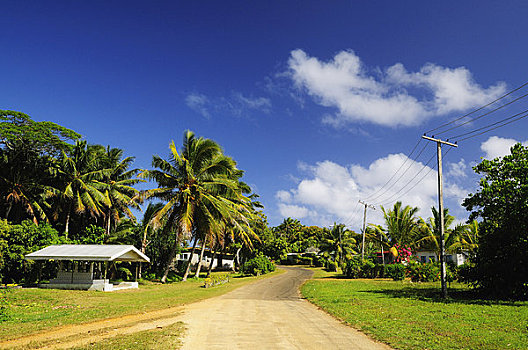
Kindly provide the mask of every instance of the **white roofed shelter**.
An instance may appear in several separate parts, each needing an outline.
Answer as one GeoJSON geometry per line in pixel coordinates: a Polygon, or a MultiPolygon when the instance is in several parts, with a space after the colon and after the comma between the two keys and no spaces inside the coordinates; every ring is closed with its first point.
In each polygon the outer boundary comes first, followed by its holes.
{"type": "Polygon", "coordinates": [[[38,261],[47,260],[55,260],[59,261],[59,270],[57,274],[57,278],[50,280],[50,284],[40,284],[39,287],[45,288],[68,289],[77,289],[110,291],[118,289],[133,288],[138,288],[137,282],[123,282],[118,285],[111,284],[107,277],[107,266],[108,262],[151,262],[147,256],[131,245],[52,245],[32,253],[25,255],[26,259],[38,261]]]}

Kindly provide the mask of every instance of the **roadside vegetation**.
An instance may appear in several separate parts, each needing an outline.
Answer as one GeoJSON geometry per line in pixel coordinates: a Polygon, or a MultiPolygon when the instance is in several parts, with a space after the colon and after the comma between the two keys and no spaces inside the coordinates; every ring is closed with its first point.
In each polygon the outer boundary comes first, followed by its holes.
{"type": "MultiPolygon", "coordinates": [[[[151,170],[133,167],[134,158],[123,150],[106,145],[91,144],[74,131],[50,122],[35,122],[25,113],[0,110],[0,286],[29,286],[54,278],[58,262],[37,263],[23,259],[25,255],[52,244],[132,244],[151,258],[151,264],[142,264],[139,278],[166,285],[143,285],[140,290],[109,294],[93,292],[53,291],[30,289],[0,290],[0,337],[11,337],[62,325],[169,307],[216,295],[252,279],[216,278],[209,267],[191,264],[192,253],[183,264],[177,264],[175,257],[184,250],[198,253],[200,263],[206,251],[234,256],[233,272],[256,276],[274,271],[276,263],[319,267],[316,276],[334,272],[339,279],[320,278],[305,284],[303,291],[307,298],[333,314],[387,342],[402,348],[520,348],[521,340],[526,342],[528,283],[528,148],[520,144],[513,146],[510,155],[492,160],[484,160],[473,169],[482,176],[476,193],[468,195],[463,204],[470,213],[468,222],[460,223],[445,209],[442,214],[433,206],[427,218],[418,217],[419,208],[399,201],[382,208],[384,223],[370,223],[362,235],[337,222],[329,227],[305,226],[298,219],[286,218],[277,227],[270,227],[258,197],[243,180],[244,173],[215,141],[185,130],[181,146],[167,139],[167,156],[153,155],[151,170]],[[441,239],[438,226],[443,216],[446,228],[444,238],[447,255],[463,254],[466,260],[462,266],[453,261],[448,267],[449,299],[440,301],[438,288],[441,239]],[[205,283],[195,279],[205,273],[212,288],[198,288],[205,283]],[[419,251],[429,252],[426,260],[416,257],[419,251]],[[139,210],[143,218],[134,217],[139,210]]],[[[129,280],[133,276],[131,264],[110,265],[109,276],[112,280],[129,280]]]]}
{"type": "Polygon", "coordinates": [[[105,293],[93,291],[53,290],[30,288],[12,289],[3,292],[10,308],[9,317],[1,323],[0,332],[0,340],[14,339],[44,330],[64,325],[85,323],[104,319],[165,309],[183,305],[223,294],[241,286],[261,278],[265,278],[270,275],[258,277],[244,277],[233,274],[229,283],[221,284],[211,288],[204,288],[204,278],[190,279],[185,283],[176,283],[170,284],[150,283],[141,285],[139,289],[105,293]]]}
{"type": "Polygon", "coordinates": [[[528,302],[500,301],[481,298],[466,284],[452,283],[449,293],[450,298],[446,300],[441,299],[438,282],[412,283],[408,280],[398,281],[374,279],[343,279],[340,274],[326,272],[318,268],[313,279],[304,284],[301,290],[304,297],[331,314],[377,339],[396,348],[407,349],[525,349],[528,341],[528,302]]]}

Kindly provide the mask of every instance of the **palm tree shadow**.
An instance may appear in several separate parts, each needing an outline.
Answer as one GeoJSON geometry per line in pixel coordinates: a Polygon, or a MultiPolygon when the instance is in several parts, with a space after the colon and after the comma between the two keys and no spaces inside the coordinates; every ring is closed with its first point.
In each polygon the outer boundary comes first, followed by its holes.
{"type": "Polygon", "coordinates": [[[526,303],[517,301],[495,299],[484,296],[476,290],[460,289],[448,289],[448,298],[446,299],[442,298],[440,289],[433,287],[429,288],[403,287],[405,288],[385,289],[374,289],[361,291],[360,293],[365,293],[382,294],[390,297],[417,300],[434,303],[456,304],[477,305],[496,305],[519,306],[526,306],[526,303]]]}

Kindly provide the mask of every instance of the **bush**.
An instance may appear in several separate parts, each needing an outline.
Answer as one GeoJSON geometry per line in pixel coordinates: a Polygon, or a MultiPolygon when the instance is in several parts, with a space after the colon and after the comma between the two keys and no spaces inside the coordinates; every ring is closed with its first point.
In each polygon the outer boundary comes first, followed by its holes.
{"type": "Polygon", "coordinates": [[[411,281],[416,282],[429,282],[438,281],[440,277],[440,268],[438,263],[433,262],[423,263],[413,262],[409,262],[405,269],[407,276],[411,278],[411,281]]]}
{"type": "Polygon", "coordinates": [[[325,269],[330,272],[337,272],[338,266],[337,262],[335,262],[331,260],[327,260],[325,263],[325,269]]]}
{"type": "Polygon", "coordinates": [[[468,261],[458,267],[458,278],[457,280],[462,283],[472,283],[476,280],[475,273],[475,264],[473,263],[468,261]]]}
{"type": "Polygon", "coordinates": [[[259,254],[242,265],[241,271],[245,274],[256,275],[265,274],[271,272],[275,270],[275,264],[271,262],[268,258],[261,254],[259,254]]]}
{"type": "Polygon", "coordinates": [[[385,265],[384,276],[390,278],[391,278],[395,281],[399,281],[404,280],[405,276],[405,265],[404,265],[400,263],[395,263],[397,264],[391,264],[385,265]]]}
{"type": "Polygon", "coordinates": [[[346,264],[344,269],[344,273],[347,277],[356,278],[376,278],[381,276],[383,271],[383,265],[375,264],[372,260],[368,259],[361,261],[361,258],[357,257],[353,257],[352,259],[348,260],[346,264]]]}
{"type": "Polygon", "coordinates": [[[325,261],[324,257],[320,256],[316,256],[312,259],[314,267],[321,267],[325,266],[325,261]]]}

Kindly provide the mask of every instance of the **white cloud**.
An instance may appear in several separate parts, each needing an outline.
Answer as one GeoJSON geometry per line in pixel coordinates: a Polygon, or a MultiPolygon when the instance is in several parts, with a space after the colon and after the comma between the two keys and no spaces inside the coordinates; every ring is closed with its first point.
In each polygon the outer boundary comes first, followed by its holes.
{"type": "MultiPolygon", "coordinates": [[[[367,199],[368,202],[376,205],[377,211],[368,211],[368,222],[382,224],[382,214],[379,204],[383,204],[388,210],[396,201],[402,201],[404,205],[416,206],[420,208],[419,215],[426,217],[431,215],[430,208],[437,205],[437,176],[435,170],[421,163],[413,161],[402,154],[391,154],[383,158],[378,159],[367,167],[357,165],[343,166],[328,160],[311,165],[300,163],[300,170],[307,174],[296,186],[288,191],[278,191],[276,196],[280,213],[284,216],[291,216],[299,219],[304,218],[318,225],[326,225],[332,221],[343,222],[357,230],[362,227],[363,213],[362,206],[358,204],[358,199],[367,199]],[[406,162],[398,174],[386,185],[391,176],[406,162]]],[[[445,185],[445,201],[455,209],[460,209],[460,201],[468,192],[459,186],[447,181],[445,185]]]]}
{"type": "Polygon", "coordinates": [[[325,116],[323,122],[336,126],[340,126],[359,121],[363,121],[386,126],[405,126],[418,125],[425,119],[433,116],[465,110],[492,100],[505,92],[505,86],[502,82],[484,89],[474,82],[471,73],[464,67],[452,69],[430,64],[424,65],[419,72],[409,73],[400,62],[382,71],[375,68],[376,74],[370,74],[367,68],[353,51],[341,51],[332,60],[325,62],[310,56],[300,49],[292,51],[288,62],[290,77],[298,88],[305,91],[323,106],[337,108],[338,112],[333,116],[325,116]],[[411,94],[407,89],[411,89],[415,95],[411,94]]]}
{"type": "Polygon", "coordinates": [[[467,175],[466,171],[467,167],[466,163],[464,159],[462,159],[457,163],[448,163],[448,169],[449,169],[447,173],[449,176],[461,178],[467,177],[467,175]]]}
{"type": "Polygon", "coordinates": [[[207,118],[210,118],[210,114],[207,108],[207,107],[210,103],[208,98],[205,95],[192,93],[194,94],[189,94],[185,99],[187,106],[203,116],[207,118]]]}
{"type": "MultiPolygon", "coordinates": [[[[481,144],[481,150],[485,153],[484,158],[491,160],[497,157],[501,157],[505,155],[510,154],[510,148],[515,144],[521,142],[514,139],[508,138],[503,138],[495,136],[491,136],[490,138],[481,144]]],[[[522,141],[523,145],[528,146],[528,140],[523,142],[522,141]]]]}
{"type": "Polygon", "coordinates": [[[229,114],[233,116],[242,117],[247,116],[254,112],[270,113],[272,104],[270,99],[263,97],[248,97],[239,92],[232,92],[229,97],[210,98],[202,94],[189,94],[185,99],[187,106],[207,118],[210,118],[211,114],[211,110],[215,113],[229,114]]]}
{"type": "Polygon", "coordinates": [[[291,192],[281,190],[276,193],[276,198],[281,202],[287,203],[291,201],[292,197],[291,192]]]}
{"type": "Polygon", "coordinates": [[[301,219],[309,215],[309,210],[305,207],[300,206],[296,205],[290,205],[282,203],[279,203],[279,210],[282,216],[286,217],[290,217],[294,218],[301,219]]]}

